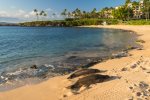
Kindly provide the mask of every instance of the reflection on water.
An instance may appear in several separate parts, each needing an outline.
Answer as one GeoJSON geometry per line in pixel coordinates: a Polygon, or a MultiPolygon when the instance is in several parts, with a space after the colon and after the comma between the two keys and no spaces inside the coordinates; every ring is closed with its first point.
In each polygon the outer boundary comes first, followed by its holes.
{"type": "Polygon", "coordinates": [[[49,64],[54,61],[58,61],[65,58],[67,54],[76,53],[76,55],[81,56],[88,56],[88,55],[92,57],[97,56],[95,55],[99,56],[102,54],[108,53],[114,50],[121,50],[121,49],[126,47],[131,44],[132,44],[132,41],[131,34],[125,31],[119,30],[110,29],[86,28],[68,28],[48,27],[0,27],[0,71],[4,70],[6,68],[12,68],[26,66],[34,64],[40,65],[43,64],[49,64]]]}

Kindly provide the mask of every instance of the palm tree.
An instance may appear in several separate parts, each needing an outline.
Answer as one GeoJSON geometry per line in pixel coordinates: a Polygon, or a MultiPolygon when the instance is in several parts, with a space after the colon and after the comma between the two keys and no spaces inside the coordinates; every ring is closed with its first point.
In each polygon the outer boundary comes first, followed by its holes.
{"type": "Polygon", "coordinates": [[[80,9],[78,8],[77,7],[75,11],[73,11],[75,18],[80,18],[82,14],[80,9]]]}
{"type": "Polygon", "coordinates": [[[150,0],[144,0],[144,11],[145,13],[146,21],[149,19],[150,15],[150,0]]]}
{"type": "Polygon", "coordinates": [[[82,18],[87,18],[87,13],[88,12],[84,11],[82,13],[82,18]]]}
{"type": "Polygon", "coordinates": [[[72,13],[70,12],[67,13],[68,17],[68,18],[72,18],[72,13]]]}
{"type": "Polygon", "coordinates": [[[128,6],[129,3],[131,3],[131,0],[126,0],[125,5],[126,6],[128,6]]]}
{"type": "Polygon", "coordinates": [[[45,12],[42,10],[39,15],[42,16],[45,12]]]}
{"type": "Polygon", "coordinates": [[[34,13],[36,14],[37,20],[38,22],[39,17],[39,13],[37,9],[34,9],[34,13]]]}
{"type": "Polygon", "coordinates": [[[96,8],[94,8],[91,13],[92,18],[96,18],[97,16],[97,12],[96,8]]]}
{"type": "Polygon", "coordinates": [[[131,2],[131,0],[126,0],[125,5],[126,10],[127,8],[128,17],[128,21],[130,17],[130,11],[131,13],[130,9],[130,5],[129,5],[131,2]]]}
{"type": "Polygon", "coordinates": [[[57,15],[54,13],[51,15],[54,17],[57,15]]]}
{"type": "Polygon", "coordinates": [[[65,17],[67,16],[67,9],[63,9],[65,10],[60,14],[65,17]]]}
{"type": "Polygon", "coordinates": [[[46,12],[42,10],[39,14],[41,16],[42,16],[46,17],[47,15],[47,13],[46,12]]]}

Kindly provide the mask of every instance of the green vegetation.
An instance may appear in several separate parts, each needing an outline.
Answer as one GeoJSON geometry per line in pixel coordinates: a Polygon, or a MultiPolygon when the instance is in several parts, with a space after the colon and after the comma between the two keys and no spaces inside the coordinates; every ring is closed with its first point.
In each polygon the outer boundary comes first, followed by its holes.
{"type": "Polygon", "coordinates": [[[38,21],[30,22],[20,23],[20,26],[62,26],[67,27],[74,26],[89,25],[103,25],[101,24],[105,21],[109,24],[118,24],[119,21],[115,19],[67,19],[65,20],[48,21],[38,21]]]}
{"type": "Polygon", "coordinates": [[[43,10],[39,12],[37,9],[34,9],[34,12],[37,18],[37,22],[39,20],[39,16],[43,16],[46,17],[47,15],[48,14],[44,11],[43,10]]]}
{"type": "Polygon", "coordinates": [[[129,21],[124,21],[124,24],[129,25],[150,25],[150,20],[145,21],[147,20],[131,20],[129,21]]]}
{"type": "MultiPolygon", "coordinates": [[[[135,1],[131,2],[131,0],[126,0],[125,4],[117,7],[106,7],[102,9],[99,11],[95,8],[92,10],[88,12],[86,11],[82,11],[78,8],[77,8],[73,11],[72,12],[67,10],[68,9],[64,9],[61,14],[64,18],[65,20],[44,21],[39,21],[39,16],[43,16],[43,17],[47,16],[47,13],[44,11],[39,12],[37,9],[34,9],[35,14],[37,18],[37,21],[33,22],[20,23],[21,26],[73,26],[90,25],[102,25],[104,22],[108,24],[109,25],[119,24],[134,25],[150,25],[150,0],[140,0],[139,2],[135,1]]],[[[51,15],[56,16],[56,14],[54,13],[51,15]]]]}

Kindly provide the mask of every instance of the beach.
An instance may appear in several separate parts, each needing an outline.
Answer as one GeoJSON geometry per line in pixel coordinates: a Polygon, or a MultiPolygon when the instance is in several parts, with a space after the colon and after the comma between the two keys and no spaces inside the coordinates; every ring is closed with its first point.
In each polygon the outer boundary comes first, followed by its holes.
{"type": "Polygon", "coordinates": [[[29,84],[25,86],[13,90],[2,92],[0,92],[0,100],[135,100],[139,99],[144,100],[150,100],[150,86],[147,84],[150,84],[150,31],[150,26],[142,26],[122,25],[114,25],[98,26],[92,25],[94,26],[82,26],[84,27],[99,28],[103,28],[120,29],[133,31],[138,35],[138,39],[143,41],[144,39],[145,43],[141,43],[139,44],[143,45],[143,49],[139,50],[136,49],[129,52],[131,56],[119,58],[117,59],[111,59],[93,66],[90,68],[102,70],[107,70],[104,72],[100,74],[106,75],[119,77],[105,82],[95,84],[90,86],[90,88],[86,89],[82,89],[76,94],[72,93],[71,89],[65,88],[75,83],[78,79],[79,78],[73,79],[71,80],[67,79],[69,75],[55,77],[43,82],[39,84],[31,85],[29,84]]]}

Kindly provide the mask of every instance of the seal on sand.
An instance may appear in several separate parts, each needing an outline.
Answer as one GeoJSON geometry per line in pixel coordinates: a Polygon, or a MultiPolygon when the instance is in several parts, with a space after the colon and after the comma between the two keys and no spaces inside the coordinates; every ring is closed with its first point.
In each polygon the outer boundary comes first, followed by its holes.
{"type": "Polygon", "coordinates": [[[89,87],[90,85],[103,82],[110,78],[111,77],[107,75],[93,74],[95,75],[90,75],[79,79],[76,83],[68,87],[69,88],[72,90],[79,90],[82,86],[89,87]]]}
{"type": "Polygon", "coordinates": [[[75,72],[68,77],[68,79],[71,79],[84,75],[92,74],[102,72],[100,70],[96,69],[82,69],[80,70],[79,70],[75,72]]]}

